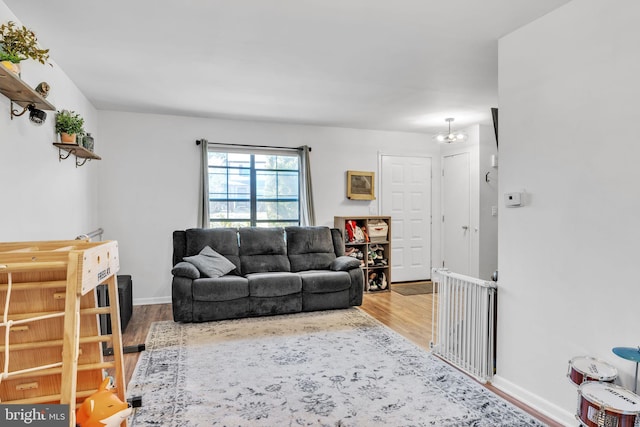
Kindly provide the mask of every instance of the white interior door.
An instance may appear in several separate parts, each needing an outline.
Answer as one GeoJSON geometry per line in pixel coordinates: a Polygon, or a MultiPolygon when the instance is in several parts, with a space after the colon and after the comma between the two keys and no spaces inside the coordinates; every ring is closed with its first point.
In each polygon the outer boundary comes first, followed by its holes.
{"type": "Polygon", "coordinates": [[[443,157],[442,197],[443,201],[442,231],[443,253],[444,266],[453,272],[468,275],[470,271],[470,246],[471,242],[470,217],[470,164],[469,152],[443,157]]]}
{"type": "Polygon", "coordinates": [[[392,248],[391,255],[391,275],[393,282],[424,280],[430,279],[431,271],[431,158],[425,157],[411,157],[382,155],[380,181],[381,214],[391,216],[391,242],[392,248]]]}

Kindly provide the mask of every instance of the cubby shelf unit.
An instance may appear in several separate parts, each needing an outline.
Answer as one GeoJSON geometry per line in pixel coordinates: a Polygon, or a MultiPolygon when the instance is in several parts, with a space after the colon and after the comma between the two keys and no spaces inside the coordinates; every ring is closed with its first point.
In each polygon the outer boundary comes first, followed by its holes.
{"type": "Polygon", "coordinates": [[[365,291],[370,292],[376,292],[389,291],[391,287],[391,216],[334,216],[334,227],[340,229],[343,235],[345,243],[345,249],[355,248],[363,253],[364,265],[361,267],[365,276],[365,291]],[[354,221],[359,227],[363,227],[368,231],[377,223],[384,222],[386,226],[386,235],[382,237],[371,238],[365,241],[350,241],[346,228],[347,221],[354,221]],[[384,290],[374,290],[369,284],[372,273],[379,275],[384,274],[387,285],[384,290]],[[378,246],[382,248],[383,258],[387,264],[379,264],[377,260],[373,260],[373,264],[368,264],[368,253],[378,246]]]}

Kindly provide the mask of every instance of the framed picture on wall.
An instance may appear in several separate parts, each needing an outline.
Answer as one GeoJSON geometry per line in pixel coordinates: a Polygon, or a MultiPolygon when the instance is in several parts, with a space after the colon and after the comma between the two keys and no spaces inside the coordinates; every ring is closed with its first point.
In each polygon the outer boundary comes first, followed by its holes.
{"type": "Polygon", "coordinates": [[[374,186],[375,178],[374,172],[354,171],[347,171],[347,198],[353,200],[375,200],[375,190],[374,186]]]}

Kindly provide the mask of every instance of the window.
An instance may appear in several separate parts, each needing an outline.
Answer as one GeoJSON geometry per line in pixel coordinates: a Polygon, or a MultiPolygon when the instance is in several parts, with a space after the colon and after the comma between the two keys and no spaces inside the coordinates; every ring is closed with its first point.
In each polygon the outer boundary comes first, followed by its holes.
{"type": "Polygon", "coordinates": [[[275,226],[300,225],[300,210],[299,179],[300,175],[299,156],[294,155],[235,152],[210,151],[208,156],[209,198],[209,211],[210,227],[275,226]]]}

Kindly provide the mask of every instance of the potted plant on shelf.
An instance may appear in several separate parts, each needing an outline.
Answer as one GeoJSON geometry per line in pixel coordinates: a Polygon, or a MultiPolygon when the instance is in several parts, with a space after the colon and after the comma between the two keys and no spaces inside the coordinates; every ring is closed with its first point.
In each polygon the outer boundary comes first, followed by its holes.
{"type": "Polygon", "coordinates": [[[24,26],[17,26],[12,20],[7,23],[0,25],[0,62],[8,69],[16,74],[20,74],[20,61],[27,59],[32,59],[37,61],[42,64],[45,64],[49,57],[49,49],[42,49],[39,47],[35,33],[24,26]]]}
{"type": "Polygon", "coordinates": [[[60,134],[61,142],[65,143],[76,144],[76,134],[83,132],[84,119],[75,111],[63,110],[57,113],[56,118],[56,124],[55,126],[56,132],[60,134]]]}

